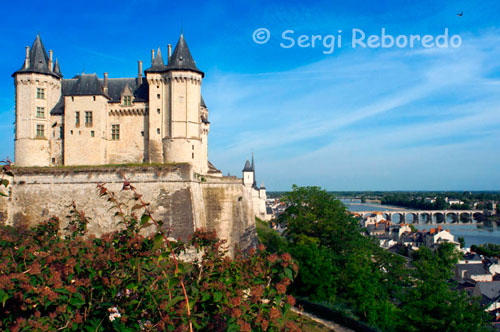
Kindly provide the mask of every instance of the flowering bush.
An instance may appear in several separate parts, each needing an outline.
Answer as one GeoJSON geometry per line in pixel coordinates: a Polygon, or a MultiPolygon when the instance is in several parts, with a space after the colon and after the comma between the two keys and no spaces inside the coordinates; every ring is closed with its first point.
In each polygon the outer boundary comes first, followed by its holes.
{"type": "Polygon", "coordinates": [[[168,242],[167,232],[159,221],[153,219],[146,203],[130,184],[125,182],[124,187],[138,204],[127,214],[121,203],[102,185],[98,186],[99,193],[111,203],[116,215],[124,225],[123,229],[97,238],[87,235],[86,230],[89,219],[73,203],[66,232],[60,231],[60,220],[54,217],[29,230],[0,226],[0,330],[13,331],[183,331],[187,330],[210,331],[292,331],[299,330],[295,323],[284,319],[284,314],[294,303],[294,298],[285,293],[298,268],[289,255],[269,255],[262,246],[247,253],[236,251],[234,258],[227,257],[222,243],[214,233],[198,229],[188,243],[168,242]],[[177,255],[188,248],[194,248],[201,254],[192,262],[180,262],[177,255]],[[143,236],[141,230],[155,224],[158,231],[150,236],[143,236]]]}

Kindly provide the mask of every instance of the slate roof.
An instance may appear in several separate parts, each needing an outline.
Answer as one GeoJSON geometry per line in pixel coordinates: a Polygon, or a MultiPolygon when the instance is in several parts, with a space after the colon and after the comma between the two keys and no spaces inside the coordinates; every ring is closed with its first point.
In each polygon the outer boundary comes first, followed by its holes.
{"type": "Polygon", "coordinates": [[[64,113],[64,105],[65,107],[64,99],[64,95],[61,95],[61,96],[58,102],[53,108],[50,112],[51,115],[63,115],[64,113]]]}
{"type": "Polygon", "coordinates": [[[160,47],[158,48],[156,56],[153,60],[152,62],[152,66],[144,71],[147,72],[163,72],[167,70],[167,66],[165,66],[162,56],[160,47]]]}
{"type": "Polygon", "coordinates": [[[63,95],[67,96],[90,95],[104,95],[103,85],[99,79],[96,74],[80,74],[82,75],[77,75],[71,79],[64,80],[62,85],[63,95]]]}
{"type": "Polygon", "coordinates": [[[61,75],[57,74],[50,69],[48,63],[49,63],[49,59],[39,35],[38,34],[29,52],[29,65],[26,69],[24,64],[18,71],[14,72],[12,76],[14,76],[19,73],[35,73],[46,74],[54,76],[58,78],[62,77],[61,75]]]}
{"type": "Polygon", "coordinates": [[[53,72],[60,77],[62,77],[62,73],[61,72],[59,63],[57,58],[56,58],[54,66],[53,72]]]}
{"type": "MultiPolygon", "coordinates": [[[[124,89],[127,85],[131,90],[134,96],[134,101],[148,101],[149,97],[149,87],[144,77],[140,85],[141,86],[137,86],[138,81],[137,78],[112,78],[108,80],[108,95],[111,99],[112,102],[121,102],[121,95],[124,89]]],[[[103,85],[103,80],[101,80],[101,81],[103,85]]]]}
{"type": "Polygon", "coordinates": [[[203,98],[203,96],[201,96],[201,106],[205,108],[207,108],[207,107],[203,98]]]}
{"type": "Polygon", "coordinates": [[[167,70],[179,70],[194,71],[200,73],[204,78],[204,73],[196,67],[196,63],[193,59],[187,44],[184,37],[182,33],[173,53],[167,66],[167,70]]]}
{"type": "Polygon", "coordinates": [[[483,264],[457,264],[455,268],[459,271],[459,275],[462,275],[461,271],[468,271],[471,276],[476,275],[484,275],[491,274],[489,271],[484,268],[483,264]]]}
{"type": "Polygon", "coordinates": [[[490,282],[477,282],[475,287],[478,287],[481,294],[487,298],[491,300],[495,300],[499,295],[500,297],[500,281],[492,281],[490,282]]]}
{"type": "Polygon", "coordinates": [[[250,165],[250,163],[248,159],[245,164],[244,169],[241,171],[245,172],[249,172],[253,171],[250,165]]]}

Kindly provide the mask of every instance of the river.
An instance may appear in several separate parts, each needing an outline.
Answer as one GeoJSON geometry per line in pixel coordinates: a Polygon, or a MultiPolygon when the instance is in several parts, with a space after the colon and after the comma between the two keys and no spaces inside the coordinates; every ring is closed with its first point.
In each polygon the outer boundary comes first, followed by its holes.
{"type": "MultiPolygon", "coordinates": [[[[445,229],[449,229],[456,239],[460,236],[464,237],[466,246],[469,247],[474,244],[477,245],[487,243],[491,243],[500,244],[500,230],[497,226],[487,227],[480,224],[450,224],[441,224],[445,229]]],[[[350,211],[376,211],[399,210],[404,210],[404,208],[384,205],[373,203],[362,203],[358,200],[341,199],[342,203],[344,203],[350,211]]],[[[431,224],[418,224],[414,225],[417,229],[428,229],[432,227],[437,227],[437,224],[429,225],[431,224]]]]}

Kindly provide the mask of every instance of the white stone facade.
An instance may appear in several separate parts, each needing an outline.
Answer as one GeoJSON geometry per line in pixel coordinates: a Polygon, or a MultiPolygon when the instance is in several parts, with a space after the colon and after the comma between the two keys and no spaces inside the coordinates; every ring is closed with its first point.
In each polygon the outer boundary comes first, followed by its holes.
{"type": "MultiPolygon", "coordinates": [[[[109,78],[106,72],[101,79],[95,74],[80,74],[68,79],[63,78],[57,59],[53,62],[53,52],[49,57],[38,35],[31,49],[26,47],[26,57],[21,68],[13,74],[16,94],[15,155],[14,165],[18,167],[83,166],[145,164],[188,164],[194,178],[201,182],[216,178],[222,179],[221,187],[227,186],[227,180],[208,160],[208,135],[210,128],[207,108],[200,93],[204,73],[197,68],[182,34],[172,55],[169,44],[168,58],[165,64],[159,48],[157,52],[152,51],[151,67],[143,71],[140,60],[137,77],[127,78],[109,78]]],[[[266,220],[271,216],[265,208],[266,192],[264,186],[257,187],[255,181],[255,170],[252,156],[252,171],[243,172],[243,180],[240,185],[248,200],[244,208],[253,211],[254,215],[266,220]]],[[[229,183],[234,186],[234,178],[229,183]]]]}
{"type": "Polygon", "coordinates": [[[173,55],[169,54],[168,63],[164,65],[160,50],[152,59],[152,66],[143,73],[141,61],[137,78],[108,78],[106,72],[101,80],[94,74],[82,74],[70,79],[63,79],[58,65],[53,64],[51,51],[49,59],[39,37],[27,52],[24,66],[13,74],[16,90],[15,165],[20,167],[35,166],[127,164],[134,163],[190,163],[195,173],[205,174],[209,171],[208,162],[207,141],[209,129],[208,111],[201,98],[201,87],[204,74],[196,68],[182,35],[173,55]]]}

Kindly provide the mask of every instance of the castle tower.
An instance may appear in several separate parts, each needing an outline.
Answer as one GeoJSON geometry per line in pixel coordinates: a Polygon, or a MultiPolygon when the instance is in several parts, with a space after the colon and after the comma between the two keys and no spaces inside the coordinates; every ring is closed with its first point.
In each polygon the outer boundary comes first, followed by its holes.
{"type": "Polygon", "coordinates": [[[50,143],[51,117],[50,112],[59,101],[61,94],[61,85],[62,77],[58,62],[54,67],[52,50],[49,57],[38,34],[31,48],[26,47],[26,56],[23,66],[13,74],[16,94],[15,150],[15,166],[47,166],[51,165],[50,150],[50,143]]]}
{"type": "Polygon", "coordinates": [[[147,80],[149,87],[149,116],[148,123],[149,137],[146,148],[147,156],[147,160],[151,163],[160,163],[164,162],[162,141],[164,134],[165,120],[166,122],[165,111],[168,104],[170,90],[166,85],[164,74],[166,72],[167,68],[164,63],[160,48],[159,47],[155,57],[154,49],[152,52],[152,66],[145,71],[147,80]]]}
{"type": "Polygon", "coordinates": [[[168,96],[164,119],[163,150],[164,162],[186,162],[192,164],[194,172],[204,174],[208,173],[208,161],[206,158],[206,144],[202,143],[203,130],[202,128],[201,85],[204,73],[197,68],[182,33],[172,55],[169,60],[164,78],[167,83],[167,87],[169,90],[166,95],[168,96]]]}
{"type": "MultiPolygon", "coordinates": [[[[248,187],[250,187],[254,186],[255,180],[255,176],[253,168],[248,160],[247,160],[245,164],[243,171],[242,169],[243,177],[243,184],[248,187]]],[[[253,157],[252,159],[252,164],[253,162],[253,157]]]]}

